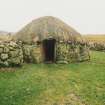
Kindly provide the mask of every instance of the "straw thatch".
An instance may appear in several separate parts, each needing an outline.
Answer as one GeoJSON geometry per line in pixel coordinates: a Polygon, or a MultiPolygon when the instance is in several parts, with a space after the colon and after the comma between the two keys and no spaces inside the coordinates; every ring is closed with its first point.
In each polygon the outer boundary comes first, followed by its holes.
{"type": "Polygon", "coordinates": [[[26,43],[30,43],[38,41],[41,41],[48,38],[53,38],[57,40],[64,41],[78,41],[76,40],[82,41],[82,39],[80,33],[79,33],[71,27],[63,22],[57,18],[50,16],[44,16],[46,17],[42,17],[32,21],[32,22],[27,25],[21,30],[15,34],[15,38],[13,39],[20,40],[26,43]]]}

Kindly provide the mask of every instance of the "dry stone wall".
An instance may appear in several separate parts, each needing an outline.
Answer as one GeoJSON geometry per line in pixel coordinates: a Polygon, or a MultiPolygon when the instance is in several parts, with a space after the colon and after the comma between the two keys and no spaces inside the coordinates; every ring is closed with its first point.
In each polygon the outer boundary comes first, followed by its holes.
{"type": "Polygon", "coordinates": [[[90,57],[89,46],[87,44],[83,44],[81,43],[77,46],[79,49],[79,61],[85,61],[90,59],[90,57]]]}
{"type": "Polygon", "coordinates": [[[105,42],[89,42],[89,46],[91,50],[100,51],[104,51],[105,53],[105,42]]]}
{"type": "MultiPolygon", "coordinates": [[[[20,66],[21,65],[25,62],[30,63],[39,63],[43,62],[43,54],[41,44],[37,45],[38,44],[24,44],[21,42],[15,42],[11,41],[9,42],[0,42],[0,67],[16,66],[20,66]]],[[[63,42],[56,42],[56,55],[55,53],[56,58],[56,62],[59,63],[69,63],[73,62],[82,61],[90,59],[89,52],[89,50],[86,44],[83,45],[83,44],[66,43],[63,42]]]]}
{"type": "Polygon", "coordinates": [[[57,43],[56,46],[56,57],[57,63],[69,63],[79,61],[79,62],[82,61],[89,60],[90,59],[89,50],[89,49],[86,44],[80,44],[82,43],[77,44],[71,43],[65,43],[61,42],[63,43],[57,43]]]}
{"type": "Polygon", "coordinates": [[[9,42],[0,42],[0,67],[16,66],[21,66],[24,62],[31,63],[40,63],[42,61],[41,50],[40,45],[36,45],[22,44],[22,42],[15,42],[11,41],[9,42]]]}
{"type": "Polygon", "coordinates": [[[23,58],[25,62],[30,63],[38,63],[42,62],[42,56],[41,49],[41,45],[33,44],[35,45],[24,44],[23,47],[23,58]]]}
{"type": "Polygon", "coordinates": [[[23,61],[23,53],[22,49],[20,45],[16,43],[11,41],[12,42],[0,42],[0,67],[5,66],[11,66],[22,65],[23,61]]]}

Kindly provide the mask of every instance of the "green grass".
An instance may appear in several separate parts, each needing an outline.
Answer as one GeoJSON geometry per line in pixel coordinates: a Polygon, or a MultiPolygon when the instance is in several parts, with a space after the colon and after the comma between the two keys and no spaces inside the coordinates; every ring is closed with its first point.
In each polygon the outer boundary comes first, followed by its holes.
{"type": "Polygon", "coordinates": [[[101,52],[91,52],[91,61],[72,64],[65,64],[67,65],[59,64],[60,65],[54,64],[26,64],[21,68],[16,68],[15,70],[11,70],[9,69],[8,71],[2,70],[0,72],[0,105],[105,105],[105,53],[101,52]]]}

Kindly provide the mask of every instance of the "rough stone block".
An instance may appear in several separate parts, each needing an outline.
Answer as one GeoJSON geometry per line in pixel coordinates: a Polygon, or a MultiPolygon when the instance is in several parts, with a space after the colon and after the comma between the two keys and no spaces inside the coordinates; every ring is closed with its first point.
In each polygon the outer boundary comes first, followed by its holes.
{"type": "Polygon", "coordinates": [[[1,60],[5,60],[8,59],[8,54],[2,53],[1,56],[1,60]]]}

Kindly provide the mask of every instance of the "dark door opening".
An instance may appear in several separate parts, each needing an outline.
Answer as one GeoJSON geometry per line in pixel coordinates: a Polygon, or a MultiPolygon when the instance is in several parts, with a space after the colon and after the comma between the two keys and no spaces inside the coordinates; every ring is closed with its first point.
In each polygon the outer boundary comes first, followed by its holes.
{"type": "Polygon", "coordinates": [[[43,41],[43,49],[44,57],[44,61],[49,63],[50,62],[54,62],[55,60],[55,44],[56,40],[54,39],[47,39],[43,41]]]}

